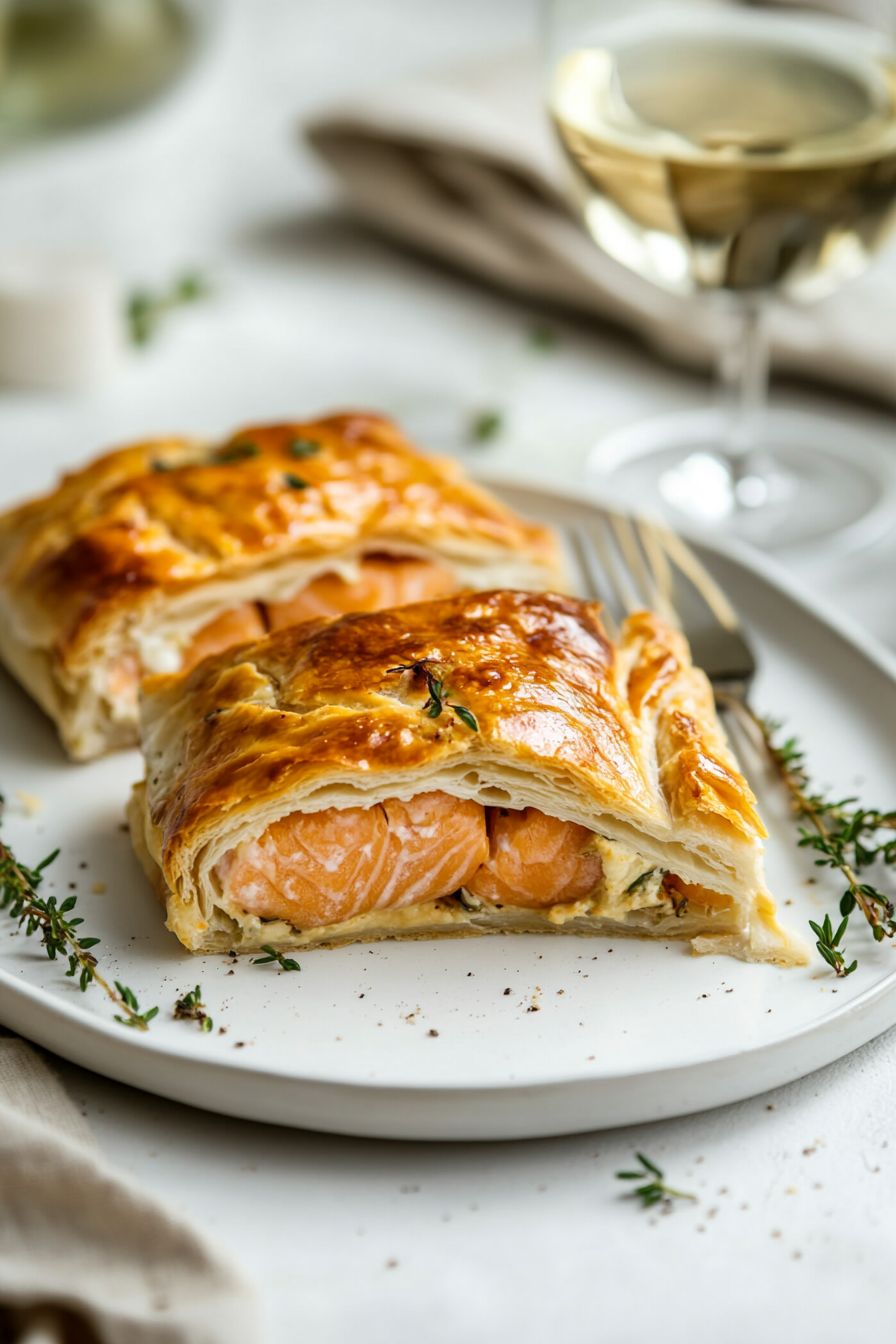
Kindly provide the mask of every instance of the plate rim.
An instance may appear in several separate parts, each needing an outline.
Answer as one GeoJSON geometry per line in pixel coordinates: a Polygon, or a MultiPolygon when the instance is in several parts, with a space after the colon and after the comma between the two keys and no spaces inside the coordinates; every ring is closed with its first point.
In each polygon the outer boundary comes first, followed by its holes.
{"type": "MultiPolygon", "coordinates": [[[[498,1098],[516,1091],[541,1095],[567,1088],[601,1092],[624,1080],[674,1079],[717,1068],[727,1062],[760,1059],[789,1045],[823,1037],[835,1027],[848,1032],[862,1017],[882,1011],[881,1002],[896,990],[896,967],[850,1001],[839,1004],[796,1029],[744,1049],[667,1063],[654,1068],[616,1069],[612,1072],[543,1074],[534,1080],[503,1078],[465,1082],[454,1078],[439,1082],[357,1077],[348,1078],[255,1064],[245,1057],[204,1057],[191,1038],[164,1041],[138,1032],[124,1038],[118,1025],[24,980],[0,964],[0,1001],[5,1017],[20,1017],[19,1008],[33,1011],[35,1019],[23,1033],[46,1047],[64,1054],[50,1032],[62,1022],[82,1046],[67,1056],[91,1069],[101,1062],[87,1058],[91,1047],[108,1040],[116,1052],[156,1060],[160,1068],[177,1068],[189,1063],[225,1077],[244,1077],[253,1085],[264,1082],[293,1088],[326,1089],[342,1093],[398,1095],[419,1100],[461,1095],[498,1098]]],[[[683,539],[733,562],[774,589],[824,627],[834,632],[855,653],[896,686],[896,654],[841,611],[832,612],[774,559],[735,539],[718,537],[699,527],[677,528],[683,539]]],[[[473,473],[478,481],[497,492],[512,490],[578,506],[587,505],[610,512],[628,513],[589,485],[580,493],[573,487],[559,487],[533,474],[473,473]]],[[[874,1032],[842,1050],[837,1048],[819,1064],[813,1063],[805,1074],[835,1060],[896,1023],[896,1011],[890,1022],[878,1023],[874,1032]]],[[[159,1088],[137,1082],[130,1084],[152,1092],[159,1088]]],[[[673,1106],[665,1115],[689,1113],[673,1106]]],[[[364,1128],[350,1127],[341,1132],[364,1133],[364,1128]]],[[[755,1095],[756,1089],[748,1088],[742,1095],[755,1095]]],[[[183,1100],[173,1090],[162,1093],[183,1100]]],[[[804,1076],[802,1069],[791,1076],[804,1076]]]]}

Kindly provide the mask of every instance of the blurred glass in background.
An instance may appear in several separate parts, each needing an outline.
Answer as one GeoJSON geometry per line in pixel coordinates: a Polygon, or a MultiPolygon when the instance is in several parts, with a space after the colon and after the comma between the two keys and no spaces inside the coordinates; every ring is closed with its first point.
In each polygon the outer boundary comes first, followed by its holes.
{"type": "Polygon", "coordinates": [[[570,192],[595,243],[618,263],[663,290],[715,305],[729,316],[734,339],[719,355],[719,372],[728,400],[724,415],[689,414],[634,427],[597,446],[592,468],[626,484],[630,499],[651,500],[691,519],[717,525],[759,544],[838,537],[844,545],[858,538],[886,488],[889,470],[857,457],[843,429],[820,422],[797,426],[767,413],[768,343],[764,317],[769,299],[815,301],[862,271],[896,229],[896,3],[892,0],[794,0],[553,0],[547,4],[546,97],[556,136],[570,169],[570,192]]]}
{"type": "Polygon", "coordinates": [[[183,0],[0,0],[0,145],[14,144],[40,134],[81,126],[130,111],[158,95],[184,71],[193,53],[197,35],[196,6],[183,0]]]}

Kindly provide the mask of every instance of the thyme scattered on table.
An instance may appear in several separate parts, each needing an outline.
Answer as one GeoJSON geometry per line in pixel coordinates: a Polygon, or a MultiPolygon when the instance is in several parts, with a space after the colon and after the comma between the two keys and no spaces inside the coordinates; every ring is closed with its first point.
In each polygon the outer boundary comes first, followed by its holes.
{"type": "Polygon", "coordinates": [[[422,707],[422,712],[428,717],[434,719],[440,717],[446,707],[471,731],[479,732],[478,720],[470,709],[448,699],[445,687],[445,675],[428,659],[424,658],[411,663],[398,665],[387,669],[387,675],[409,673],[425,681],[428,697],[422,707]]]}
{"type": "Polygon", "coordinates": [[[816,866],[837,870],[847,884],[839,902],[840,921],[836,929],[827,914],[821,924],[810,921],[818,952],[839,977],[849,976],[859,964],[854,958],[848,965],[842,944],[852,914],[857,908],[866,920],[876,941],[896,936],[894,900],[870,882],[861,880],[861,873],[873,867],[896,868],[896,809],[885,811],[860,806],[856,797],[830,798],[813,788],[805,763],[805,754],[794,737],[776,741],[781,725],[770,720],[757,720],[771,761],[789,793],[800,825],[798,846],[814,851],[816,866]]]}
{"type": "Polygon", "coordinates": [[[694,1194],[676,1189],[665,1184],[663,1171],[653,1162],[642,1153],[636,1151],[635,1156],[640,1164],[640,1169],[616,1171],[616,1178],[625,1181],[641,1181],[640,1185],[627,1193],[629,1198],[640,1199],[643,1208],[649,1208],[659,1203],[667,1203],[676,1198],[680,1199],[697,1200],[694,1194]]]}
{"type": "Polygon", "coordinates": [[[197,1023],[201,1031],[207,1033],[212,1031],[213,1021],[207,1012],[202,999],[201,986],[197,984],[195,988],[176,1000],[173,1011],[174,1018],[178,1020],[191,1020],[197,1023]]]}
{"type": "Polygon", "coordinates": [[[98,969],[97,959],[92,950],[101,940],[95,937],[84,937],[79,930],[84,920],[75,914],[77,897],[71,894],[59,904],[54,896],[42,897],[38,894],[45,870],[57,857],[59,850],[54,850],[31,869],[19,862],[7,844],[0,839],[0,906],[27,936],[39,935],[49,960],[68,960],[65,976],[78,979],[79,989],[84,993],[91,984],[97,984],[118,1009],[115,1020],[126,1026],[144,1030],[159,1010],[155,1007],[141,1013],[138,1001],[132,990],[117,980],[110,984],[98,969]]]}
{"type": "Polygon", "coordinates": [[[126,314],[131,341],[136,345],[147,345],[155,335],[160,321],[171,310],[196,302],[208,296],[212,289],[204,276],[197,272],[187,272],[180,276],[167,291],[155,292],[143,289],[135,290],[127,299],[126,314]]]}
{"type": "Polygon", "coordinates": [[[530,328],[527,335],[527,343],[533,349],[544,352],[554,350],[557,345],[557,334],[555,329],[544,323],[537,323],[530,328]]]}
{"type": "Polygon", "coordinates": [[[494,408],[475,412],[471,419],[468,428],[468,434],[470,439],[477,443],[484,443],[492,441],[503,432],[504,424],[504,415],[500,410],[494,408]]]}
{"type": "Polygon", "coordinates": [[[272,945],[263,945],[261,950],[267,954],[262,957],[253,958],[252,964],[261,965],[277,963],[282,971],[301,971],[301,966],[297,961],[286,956],[272,945]]]}

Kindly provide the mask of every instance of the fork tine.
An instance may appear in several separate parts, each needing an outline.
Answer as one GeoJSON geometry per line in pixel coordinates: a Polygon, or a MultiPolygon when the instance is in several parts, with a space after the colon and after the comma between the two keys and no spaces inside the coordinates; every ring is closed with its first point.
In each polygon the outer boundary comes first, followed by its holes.
{"type": "Polygon", "coordinates": [[[593,523],[569,528],[570,539],[589,595],[601,599],[608,615],[616,618],[610,635],[617,637],[623,618],[632,611],[647,608],[658,612],[667,622],[685,632],[696,664],[705,670],[717,694],[744,698],[755,672],[755,660],[734,608],[690,546],[663,524],[612,513],[594,516],[593,523]]]}
{"type": "Polygon", "coordinates": [[[577,525],[569,528],[569,541],[584,582],[586,594],[590,599],[599,601],[603,604],[605,622],[611,635],[615,637],[618,625],[627,613],[611,577],[606,574],[593,541],[593,531],[577,525]]]}
{"type": "Polygon", "coordinates": [[[635,587],[633,575],[618,544],[618,538],[614,530],[615,515],[610,515],[610,527],[601,526],[590,529],[589,538],[599,557],[608,581],[624,616],[642,604],[635,587]]]}
{"type": "Polygon", "coordinates": [[[674,602],[674,578],[668,556],[662,546],[655,530],[647,520],[638,519],[635,523],[647,560],[653,578],[656,597],[656,608],[671,625],[680,627],[680,618],[674,602]]]}
{"type": "Polygon", "coordinates": [[[666,555],[690,583],[716,618],[726,629],[736,631],[741,627],[737,615],[726,595],[703,565],[694,551],[678,535],[658,523],[651,525],[666,555]]]}
{"type": "Polygon", "coordinates": [[[670,604],[679,617],[677,622],[686,634],[696,662],[708,673],[718,695],[725,688],[733,695],[735,687],[741,687],[741,698],[755,673],[755,660],[735,610],[723,591],[688,544],[662,524],[643,521],[639,526],[643,539],[652,534],[651,549],[658,549],[663,556],[670,576],[670,604]]]}
{"type": "Polygon", "coordinates": [[[611,515],[611,525],[618,545],[633,580],[637,580],[638,588],[635,602],[630,606],[630,610],[640,607],[655,610],[676,627],[679,623],[672,595],[673,589],[672,574],[667,560],[649,526],[642,520],[621,515],[611,515]]]}

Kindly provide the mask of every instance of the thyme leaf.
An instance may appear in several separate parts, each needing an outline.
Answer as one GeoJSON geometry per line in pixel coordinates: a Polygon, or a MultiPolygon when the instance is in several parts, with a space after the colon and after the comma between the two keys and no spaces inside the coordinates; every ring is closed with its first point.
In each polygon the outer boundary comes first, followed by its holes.
{"type": "Polygon", "coordinates": [[[616,1178],[625,1181],[638,1181],[643,1182],[628,1193],[627,1198],[640,1199],[643,1208],[649,1208],[659,1203],[670,1204],[672,1199],[685,1199],[696,1201],[696,1195],[668,1186],[665,1182],[663,1171],[652,1161],[642,1153],[636,1151],[635,1156],[640,1164],[640,1169],[616,1171],[616,1178]]]}
{"type": "Polygon", "coordinates": [[[315,440],[297,437],[290,441],[288,450],[293,457],[301,459],[314,455],[321,451],[321,444],[315,440]]]}
{"type": "Polygon", "coordinates": [[[489,442],[496,438],[502,433],[504,425],[504,415],[500,410],[492,408],[480,411],[474,414],[470,421],[468,428],[468,435],[474,442],[481,443],[489,442]]]}
{"type": "Polygon", "coordinates": [[[127,299],[125,314],[132,343],[140,346],[148,344],[156,334],[159,324],[165,315],[172,310],[192,303],[207,297],[211,291],[211,287],[205,277],[198,272],[192,271],[183,274],[175,280],[168,290],[156,292],[143,288],[133,291],[127,299]]]}
{"type": "Polygon", "coordinates": [[[527,338],[529,346],[540,351],[551,351],[557,346],[557,334],[555,329],[544,323],[538,323],[530,327],[527,338]]]}
{"type": "Polygon", "coordinates": [[[213,1029],[213,1020],[208,1014],[202,1000],[201,987],[197,984],[195,988],[176,1000],[173,1011],[174,1018],[180,1020],[191,1020],[196,1022],[202,1032],[207,1033],[213,1029]]]}
{"type": "Polygon", "coordinates": [[[238,441],[233,443],[226,444],[216,450],[214,457],[214,461],[220,464],[229,464],[258,456],[260,452],[258,445],[250,441],[238,441]]]}
{"type": "Polygon", "coordinates": [[[115,1019],[125,1025],[145,1029],[157,1012],[156,1008],[141,1012],[134,992],[116,980],[112,986],[99,971],[97,958],[92,950],[100,943],[100,938],[83,936],[79,931],[83,921],[75,912],[78,897],[70,895],[60,903],[54,896],[43,898],[38,893],[45,870],[58,856],[59,850],[54,850],[31,869],[20,862],[6,843],[0,840],[0,907],[27,936],[38,935],[48,958],[67,962],[66,976],[77,980],[82,993],[92,984],[98,985],[120,1012],[115,1019]]]}
{"type": "Polygon", "coordinates": [[[301,971],[300,963],[291,958],[287,957],[272,945],[262,945],[262,951],[267,954],[262,957],[253,958],[252,964],[261,965],[277,963],[282,971],[301,971]]]}
{"type": "Polygon", "coordinates": [[[478,732],[479,728],[478,722],[474,714],[467,707],[455,704],[450,704],[449,706],[460,721],[471,731],[478,732]]]}
{"type": "Polygon", "coordinates": [[[424,658],[410,663],[387,668],[386,675],[410,673],[425,681],[428,697],[422,707],[422,713],[433,719],[439,718],[446,707],[471,731],[479,732],[479,725],[476,716],[469,708],[448,699],[445,687],[445,677],[430,659],[424,658]]]}
{"type": "Polygon", "coordinates": [[[788,791],[799,826],[798,845],[815,853],[815,865],[838,871],[846,885],[839,903],[840,921],[836,928],[827,914],[822,922],[808,921],[816,939],[818,953],[839,978],[846,977],[858,967],[855,958],[847,964],[843,943],[850,917],[857,908],[867,922],[876,941],[896,937],[896,914],[893,897],[860,877],[863,871],[873,867],[896,868],[896,809],[882,810],[860,806],[857,797],[833,798],[814,788],[808,773],[804,752],[794,736],[779,741],[780,723],[754,716],[772,765],[788,791]]]}

